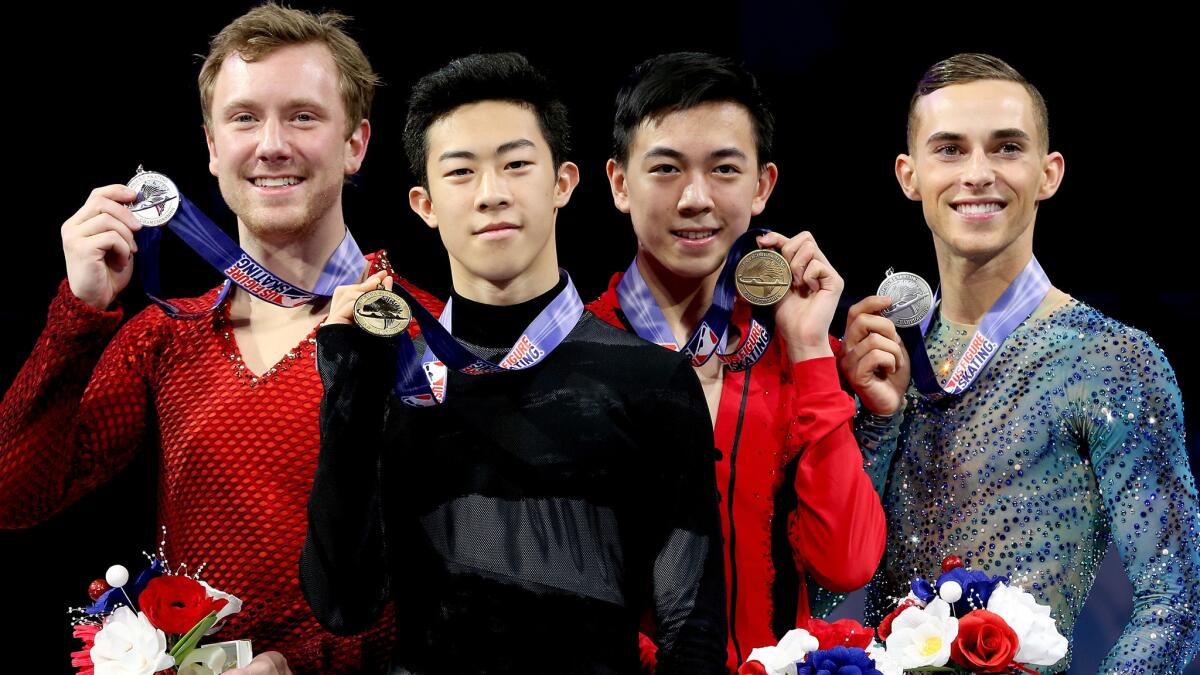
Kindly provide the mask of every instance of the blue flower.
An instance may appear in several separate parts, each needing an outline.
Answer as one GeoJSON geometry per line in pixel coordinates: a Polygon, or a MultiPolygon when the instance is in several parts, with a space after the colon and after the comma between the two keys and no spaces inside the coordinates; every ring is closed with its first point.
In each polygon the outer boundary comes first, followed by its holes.
{"type": "Polygon", "coordinates": [[[922,603],[927,604],[936,597],[936,593],[933,587],[926,581],[922,578],[917,578],[911,582],[911,589],[913,594],[920,599],[922,603]]]}
{"type": "Polygon", "coordinates": [[[869,657],[863,649],[838,646],[831,649],[811,652],[807,655],[805,661],[797,664],[797,675],[883,675],[876,667],[874,660],[869,657]]]}
{"type": "Polygon", "coordinates": [[[110,613],[120,606],[128,606],[131,599],[136,604],[139,595],[149,582],[152,579],[163,574],[164,568],[161,560],[155,558],[149,567],[143,570],[131,584],[126,584],[123,591],[119,588],[112,588],[104,593],[92,604],[83,610],[89,614],[110,613]],[[128,593],[129,600],[125,599],[128,593]]]}
{"type": "Polygon", "coordinates": [[[962,597],[956,602],[952,604],[955,616],[960,618],[972,610],[985,608],[992,592],[998,583],[1010,581],[1007,576],[994,576],[989,578],[987,574],[963,567],[959,567],[943,574],[938,578],[936,586],[940,591],[941,586],[948,581],[955,581],[962,587],[962,597]]]}

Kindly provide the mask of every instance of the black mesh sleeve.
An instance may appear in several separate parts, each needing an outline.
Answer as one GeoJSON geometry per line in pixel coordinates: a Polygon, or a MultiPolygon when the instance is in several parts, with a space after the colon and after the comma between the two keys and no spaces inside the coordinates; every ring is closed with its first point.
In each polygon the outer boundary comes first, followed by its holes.
{"type": "Polygon", "coordinates": [[[319,623],[334,634],[352,634],[371,628],[389,598],[389,582],[381,512],[379,467],[386,406],[395,360],[395,349],[391,342],[371,336],[351,325],[331,325],[320,328],[317,337],[317,363],[325,391],[320,410],[321,445],[319,460],[308,504],[308,530],[300,562],[301,588],[319,623]]]}
{"type": "Polygon", "coordinates": [[[652,425],[652,442],[662,458],[668,529],[653,566],[653,593],[659,650],[656,672],[662,675],[677,673],[724,673],[726,633],[724,577],[714,464],[715,450],[709,413],[699,381],[690,365],[683,360],[663,391],[653,392],[656,423],[652,425]]]}

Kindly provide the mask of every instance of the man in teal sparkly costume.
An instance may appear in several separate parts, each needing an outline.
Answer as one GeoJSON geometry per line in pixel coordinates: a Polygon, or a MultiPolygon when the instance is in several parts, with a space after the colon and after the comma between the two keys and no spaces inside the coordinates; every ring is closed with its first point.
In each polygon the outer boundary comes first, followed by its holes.
{"type": "MultiPolygon", "coordinates": [[[[924,355],[907,351],[893,323],[879,314],[892,303],[888,297],[870,296],[851,308],[840,367],[862,395],[856,426],[867,469],[882,497],[889,530],[884,561],[867,591],[867,622],[874,625],[908,589],[911,578],[936,574],[943,556],[958,555],[972,568],[1007,576],[1051,607],[1061,633],[1069,638],[1111,538],[1134,588],[1133,615],[1102,666],[1103,673],[1180,673],[1200,648],[1198,499],[1185,451],[1183,407],[1175,376],[1162,351],[1147,335],[1118,322],[1047,284],[1007,336],[987,336],[999,346],[964,392],[938,398],[908,383],[924,355]]],[[[1055,194],[1065,173],[1063,155],[1049,151],[1047,107],[1038,91],[1006,63],[988,55],[960,54],[929,68],[913,96],[908,121],[908,153],[896,158],[896,176],[907,198],[920,202],[936,248],[941,298],[922,340],[934,380],[944,387],[969,345],[1008,300],[1007,288],[1033,267],[1033,232],[1039,202],[1055,194]]],[[[1066,671],[1069,655],[1043,673],[1066,671]]]]}

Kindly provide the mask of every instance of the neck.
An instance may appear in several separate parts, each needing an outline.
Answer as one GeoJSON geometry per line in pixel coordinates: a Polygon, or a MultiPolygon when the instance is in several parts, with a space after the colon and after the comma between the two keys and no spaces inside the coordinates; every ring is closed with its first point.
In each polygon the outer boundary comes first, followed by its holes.
{"type": "Polygon", "coordinates": [[[277,276],[287,282],[308,290],[314,287],[326,263],[345,237],[346,229],[343,222],[322,226],[308,234],[301,236],[290,234],[274,238],[251,232],[239,219],[239,241],[243,250],[277,276]]]}
{"type": "Polygon", "coordinates": [[[639,271],[655,299],[673,334],[680,344],[685,344],[711,304],[716,282],[722,270],[718,268],[703,278],[682,277],[670,271],[642,249],[639,249],[637,259],[639,271]]]}
{"type": "Polygon", "coordinates": [[[503,306],[480,303],[453,292],[453,317],[452,333],[456,337],[479,346],[506,348],[512,346],[534,320],[559,294],[567,285],[567,277],[562,277],[549,290],[523,302],[503,306]]]}
{"type": "Polygon", "coordinates": [[[510,278],[487,278],[474,272],[450,255],[451,278],[454,292],[459,296],[478,303],[499,306],[515,305],[535,298],[553,288],[559,281],[559,271],[554,238],[552,234],[543,249],[537,255],[529,266],[510,278]]]}
{"type": "Polygon", "coordinates": [[[1032,257],[1032,249],[1012,247],[995,256],[985,259],[964,258],[944,251],[938,246],[938,260],[941,299],[940,310],[944,318],[959,324],[978,325],[983,317],[1021,272],[1032,257]]]}

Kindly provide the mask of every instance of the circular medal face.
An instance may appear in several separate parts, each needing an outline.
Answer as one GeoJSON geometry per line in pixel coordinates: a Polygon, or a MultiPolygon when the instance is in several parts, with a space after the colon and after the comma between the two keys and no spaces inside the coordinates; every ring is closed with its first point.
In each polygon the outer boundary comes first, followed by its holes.
{"type": "Polygon", "coordinates": [[[354,320],[357,325],[370,334],[382,337],[393,336],[405,330],[411,321],[411,310],[403,298],[393,292],[383,289],[377,289],[364,293],[356,302],[354,308],[354,320]]]}
{"type": "Polygon", "coordinates": [[[163,174],[150,171],[141,171],[139,166],[139,172],[127,183],[127,187],[138,193],[133,202],[127,206],[143,226],[159,226],[169,222],[179,208],[179,193],[174,183],[163,174]]]}
{"type": "Polygon", "coordinates": [[[899,272],[888,275],[878,288],[877,295],[891,297],[894,304],[881,312],[882,316],[888,318],[899,328],[906,328],[919,325],[928,315],[932,308],[933,294],[929,285],[918,275],[905,272],[899,272]]]}
{"type": "Polygon", "coordinates": [[[735,273],[736,288],[740,296],[752,304],[762,306],[774,305],[785,297],[789,290],[792,282],[792,273],[787,260],[779,253],[771,249],[758,249],[747,254],[739,261],[735,273]]]}

